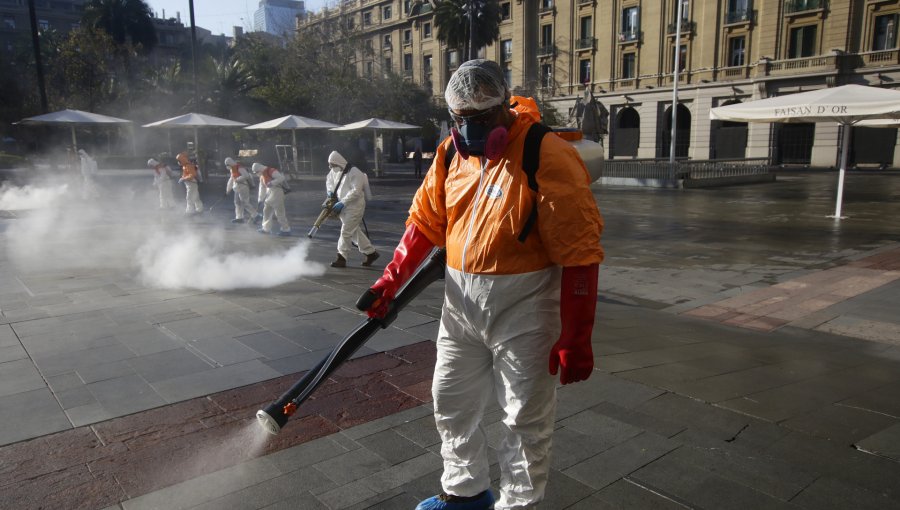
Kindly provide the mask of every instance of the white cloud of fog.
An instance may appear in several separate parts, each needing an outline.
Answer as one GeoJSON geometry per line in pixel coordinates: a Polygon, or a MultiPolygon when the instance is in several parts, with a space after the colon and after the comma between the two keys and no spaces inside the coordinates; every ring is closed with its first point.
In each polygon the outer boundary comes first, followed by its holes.
{"type": "Polygon", "coordinates": [[[233,230],[227,233],[221,225],[210,225],[210,219],[196,220],[182,218],[181,205],[172,211],[159,211],[156,190],[150,184],[151,178],[131,178],[117,177],[99,182],[99,197],[86,201],[80,192],[80,183],[0,188],[0,209],[24,210],[16,219],[8,219],[3,241],[9,259],[21,270],[89,270],[134,273],[142,285],[159,288],[178,289],[221,290],[240,288],[269,288],[292,281],[301,276],[324,274],[324,265],[307,260],[309,244],[304,239],[288,249],[279,244],[268,245],[270,238],[257,238],[254,231],[254,244],[243,243],[243,247],[234,241],[249,232],[233,230]]]}

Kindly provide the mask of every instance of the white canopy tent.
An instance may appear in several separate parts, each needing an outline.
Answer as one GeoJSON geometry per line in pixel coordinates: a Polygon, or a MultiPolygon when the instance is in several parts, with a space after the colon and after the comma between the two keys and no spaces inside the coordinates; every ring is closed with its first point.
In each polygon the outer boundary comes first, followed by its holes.
{"type": "Polygon", "coordinates": [[[868,119],[900,118],[900,91],[890,89],[858,85],[846,85],[838,87],[829,88],[728,105],[710,109],[710,119],[717,120],[744,122],[793,122],[797,123],[822,122],[835,122],[844,126],[840,144],[841,158],[834,218],[841,219],[841,212],[844,181],[849,151],[850,127],[868,119]]]}
{"type": "MultiPolygon", "coordinates": [[[[189,113],[183,115],[143,125],[143,127],[154,128],[192,128],[194,132],[194,150],[199,154],[199,128],[243,127],[248,124],[231,120],[198,113],[189,113]]],[[[171,153],[171,147],[169,149],[171,153]]]]}
{"type": "Polygon", "coordinates": [[[244,129],[253,130],[292,130],[293,159],[294,160],[295,172],[299,174],[299,165],[297,151],[297,131],[308,129],[329,129],[339,127],[338,125],[324,121],[304,117],[295,115],[286,116],[245,127],[244,129]]]}
{"type": "Polygon", "coordinates": [[[54,125],[68,125],[71,129],[72,143],[74,152],[78,150],[76,133],[75,128],[80,125],[106,125],[129,124],[133,121],[79,110],[65,109],[59,111],[37,116],[26,118],[21,120],[16,124],[29,125],[45,124],[54,125]]]}
{"type": "Polygon", "coordinates": [[[399,122],[375,118],[371,118],[360,121],[333,128],[332,131],[345,131],[367,129],[373,129],[375,157],[375,175],[381,175],[380,163],[377,151],[379,130],[398,130],[419,129],[419,126],[412,125],[399,122]]]}

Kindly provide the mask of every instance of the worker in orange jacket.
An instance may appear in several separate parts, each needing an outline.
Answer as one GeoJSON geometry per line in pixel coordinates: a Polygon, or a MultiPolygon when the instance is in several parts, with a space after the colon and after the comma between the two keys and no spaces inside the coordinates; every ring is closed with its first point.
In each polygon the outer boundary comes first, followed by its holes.
{"type": "Polygon", "coordinates": [[[199,193],[199,183],[202,179],[199,174],[199,169],[190,159],[187,152],[181,152],[176,157],[177,162],[179,163],[182,169],[182,174],[178,182],[183,183],[186,189],[186,207],[185,214],[189,215],[194,214],[199,214],[203,212],[203,205],[199,193]]]}
{"type": "Polygon", "coordinates": [[[369,316],[383,317],[392,298],[434,247],[446,248],[445,298],[437,340],[437,358],[432,388],[436,426],[442,441],[442,493],[419,503],[417,510],[470,510],[530,508],[542,500],[550,469],[549,455],[556,408],[556,374],[563,385],[587,379],[594,368],[591,341],[597,294],[598,267],[604,256],[600,241],[603,223],[591,190],[589,174],[573,145],[548,132],[540,143],[536,190],[530,186],[522,164],[526,131],[540,117],[532,100],[514,106],[498,63],[475,59],[460,66],[448,82],[445,95],[454,125],[450,136],[438,148],[432,164],[414,198],[405,231],[392,260],[370,291],[381,296],[368,310],[369,316]],[[491,494],[487,443],[482,424],[485,407],[492,398],[503,408],[502,437],[499,442],[500,494],[496,502],[491,494]],[[451,143],[457,152],[447,168],[444,163],[451,143]],[[536,209],[536,220],[528,230],[531,209],[536,209]]]}

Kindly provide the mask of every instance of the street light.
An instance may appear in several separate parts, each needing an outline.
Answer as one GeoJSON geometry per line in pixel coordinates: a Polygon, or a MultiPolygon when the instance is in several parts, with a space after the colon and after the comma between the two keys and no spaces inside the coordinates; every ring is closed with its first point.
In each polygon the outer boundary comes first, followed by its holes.
{"type": "Polygon", "coordinates": [[[675,0],[678,1],[676,19],[676,28],[674,46],[674,50],[673,91],[672,114],[671,139],[670,148],[670,177],[674,179],[675,175],[675,159],[677,128],[678,85],[679,81],[680,55],[681,39],[680,41],[683,9],[688,0],[675,0]]]}

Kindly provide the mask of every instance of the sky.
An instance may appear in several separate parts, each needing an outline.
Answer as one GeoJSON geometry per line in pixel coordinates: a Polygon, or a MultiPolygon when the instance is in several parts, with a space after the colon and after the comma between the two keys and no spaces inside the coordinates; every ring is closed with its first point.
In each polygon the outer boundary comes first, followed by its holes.
{"type": "MultiPolygon", "coordinates": [[[[242,26],[246,32],[252,30],[253,13],[258,9],[259,0],[194,0],[195,25],[208,29],[215,35],[223,34],[232,36],[232,26],[242,26]]],[[[176,12],[180,12],[182,21],[187,27],[189,23],[189,0],[145,0],[156,16],[161,17],[164,9],[166,18],[176,17],[176,12]]],[[[326,0],[305,0],[306,9],[313,12],[320,10],[326,0]]]]}

